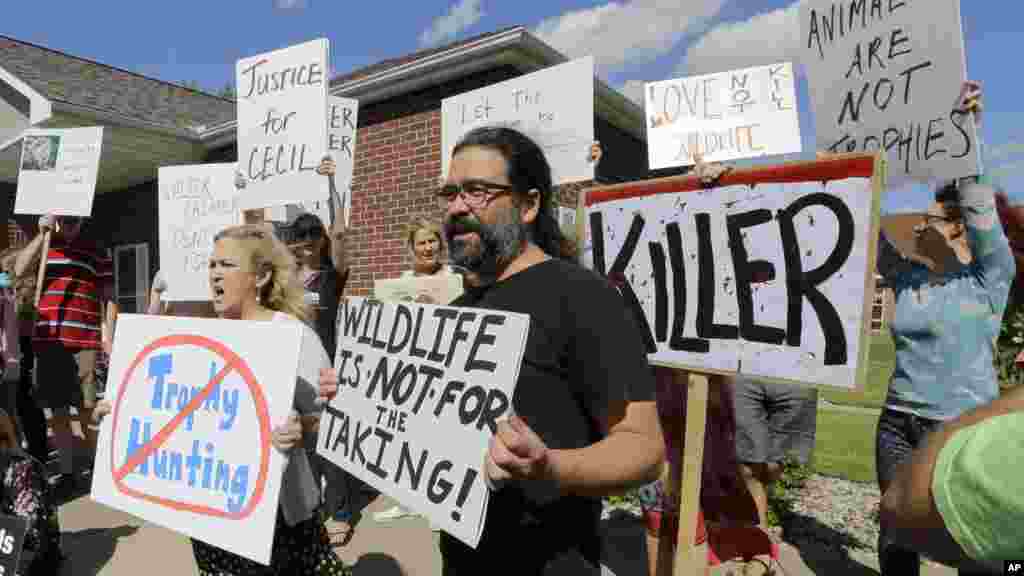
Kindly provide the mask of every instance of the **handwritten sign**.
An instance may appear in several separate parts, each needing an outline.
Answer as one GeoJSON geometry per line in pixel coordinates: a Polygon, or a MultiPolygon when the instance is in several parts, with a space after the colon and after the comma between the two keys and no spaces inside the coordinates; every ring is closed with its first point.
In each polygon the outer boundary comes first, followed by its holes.
{"type": "Polygon", "coordinates": [[[328,153],[334,160],[336,164],[335,182],[337,193],[341,195],[339,204],[342,208],[345,218],[345,226],[349,227],[351,218],[351,188],[356,147],[358,118],[358,100],[331,96],[328,100],[328,153]]]}
{"type": "Polygon", "coordinates": [[[169,286],[162,299],[168,301],[206,301],[211,297],[208,281],[208,265],[215,235],[224,228],[241,223],[241,212],[238,202],[238,192],[234,184],[236,165],[227,163],[182,166],[160,167],[158,171],[159,193],[160,251],[161,270],[169,286]]]}
{"type": "Polygon", "coordinates": [[[328,139],[327,128],[328,40],[322,39],[240,60],[236,66],[236,85],[238,89],[238,136],[239,168],[247,181],[241,200],[242,209],[252,209],[304,201],[323,200],[329,196],[327,179],[316,174],[316,168],[325,154],[328,139]]]}
{"type": "Polygon", "coordinates": [[[445,305],[450,303],[463,294],[463,276],[456,274],[444,272],[429,276],[404,276],[400,278],[380,280],[374,282],[374,298],[379,300],[392,302],[405,301],[418,301],[428,303],[445,305]]]}
{"type": "Polygon", "coordinates": [[[340,392],[326,409],[321,424],[316,452],[403,504],[429,517],[431,522],[475,548],[481,535],[489,493],[480,469],[497,421],[509,412],[530,321],[526,315],[497,311],[375,301],[348,297],[341,308],[338,349],[335,362],[340,378],[340,392]]]}
{"type": "Polygon", "coordinates": [[[980,161],[973,118],[953,110],[966,75],[959,0],[934,0],[926,2],[863,0],[811,0],[800,3],[801,58],[808,74],[809,90],[815,115],[818,148],[835,152],[874,151],[882,150],[887,154],[889,185],[909,180],[948,179],[978,174],[980,161]]]}
{"type": "Polygon", "coordinates": [[[590,146],[594,140],[594,65],[592,57],[586,57],[445,99],[442,103],[442,174],[447,175],[451,152],[462,136],[474,128],[487,125],[502,125],[517,129],[533,139],[541,146],[551,167],[554,185],[593,179],[594,166],[590,161],[590,146]]]}
{"type": "Polygon", "coordinates": [[[108,388],[114,411],[101,425],[92,486],[93,500],[264,564],[269,564],[285,459],[270,443],[271,428],[285,421],[293,405],[297,372],[302,344],[302,325],[297,322],[251,322],[207,319],[120,315],[109,367],[108,388]],[[266,343],[273,342],[272,354],[266,343]]]}
{"type": "Polygon", "coordinates": [[[694,154],[701,154],[706,161],[721,161],[800,152],[801,144],[793,69],[790,62],[645,84],[649,168],[654,169],[694,165],[694,154]]]}
{"type": "Polygon", "coordinates": [[[19,214],[72,216],[89,217],[91,213],[97,179],[103,136],[103,127],[65,129],[29,129],[24,132],[14,213],[19,214]]]}
{"type": "Polygon", "coordinates": [[[588,191],[587,226],[594,270],[617,281],[644,334],[651,362],[699,370],[720,371],[802,384],[824,384],[848,389],[860,387],[866,374],[866,339],[874,277],[873,272],[881,180],[872,156],[864,155],[851,159],[795,164],[738,172],[723,179],[721,187],[703,191],[694,178],[661,179],[588,191]]]}
{"type": "Polygon", "coordinates": [[[330,96],[328,100],[328,153],[336,163],[335,181],[337,196],[333,199],[320,199],[270,207],[265,210],[265,218],[270,221],[279,222],[291,222],[302,213],[313,213],[329,228],[332,224],[332,202],[335,208],[334,217],[339,217],[342,212],[337,210],[337,206],[342,206],[345,217],[345,227],[349,226],[351,219],[351,189],[356,141],[358,105],[358,100],[330,96]]]}
{"type": "Polygon", "coordinates": [[[20,573],[20,562],[24,546],[25,538],[28,528],[28,519],[16,516],[0,515],[0,576],[11,576],[20,573]]]}

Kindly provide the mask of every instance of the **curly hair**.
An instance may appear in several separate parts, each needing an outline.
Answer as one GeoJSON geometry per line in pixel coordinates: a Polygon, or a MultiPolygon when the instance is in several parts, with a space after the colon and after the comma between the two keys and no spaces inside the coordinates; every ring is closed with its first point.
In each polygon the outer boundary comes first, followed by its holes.
{"type": "Polygon", "coordinates": [[[261,288],[259,296],[262,304],[270,309],[292,315],[307,323],[312,321],[312,312],[304,299],[304,290],[297,276],[297,264],[291,251],[275,235],[271,226],[262,224],[247,224],[225,228],[214,237],[215,242],[225,239],[231,239],[239,242],[250,255],[250,266],[253,271],[270,271],[270,281],[261,288]]]}

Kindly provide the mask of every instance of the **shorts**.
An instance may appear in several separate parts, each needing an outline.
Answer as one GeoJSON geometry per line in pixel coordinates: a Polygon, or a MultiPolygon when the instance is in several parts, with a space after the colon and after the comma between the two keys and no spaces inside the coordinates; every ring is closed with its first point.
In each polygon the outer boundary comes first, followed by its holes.
{"type": "Polygon", "coordinates": [[[816,428],[818,394],[816,389],[737,378],[735,384],[736,443],[737,459],[745,463],[782,463],[788,455],[802,464],[807,464],[814,448],[816,428]]]}
{"type": "Polygon", "coordinates": [[[36,361],[33,397],[40,408],[61,409],[73,406],[80,409],[91,409],[95,406],[97,398],[96,381],[96,362],[98,350],[67,348],[62,345],[53,343],[36,343],[35,347],[36,361]]]}

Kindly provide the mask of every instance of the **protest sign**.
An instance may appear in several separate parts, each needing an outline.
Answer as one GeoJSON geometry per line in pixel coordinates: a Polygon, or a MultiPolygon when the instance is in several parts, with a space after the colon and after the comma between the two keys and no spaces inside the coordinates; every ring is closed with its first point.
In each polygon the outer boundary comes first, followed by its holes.
{"type": "Polygon", "coordinates": [[[979,174],[980,163],[974,122],[971,116],[954,110],[966,73],[959,0],[939,0],[912,2],[905,0],[807,0],[800,5],[801,60],[805,67],[815,118],[818,149],[834,152],[884,151],[888,159],[889,185],[909,180],[948,179],[979,174]]]}
{"type": "Polygon", "coordinates": [[[286,458],[270,445],[271,429],[285,422],[296,398],[296,376],[304,342],[302,326],[299,322],[267,322],[126,315],[119,316],[108,373],[107,391],[113,405],[112,414],[101,423],[92,486],[93,500],[263,564],[269,563],[286,458]]]}
{"type": "Polygon", "coordinates": [[[409,508],[429,517],[432,522],[470,546],[476,546],[482,533],[489,493],[480,469],[497,421],[509,412],[528,331],[530,317],[517,313],[349,298],[341,306],[338,347],[335,362],[340,378],[339,393],[326,408],[320,425],[317,453],[409,508]]]}
{"type": "Polygon", "coordinates": [[[208,266],[213,247],[214,236],[224,228],[241,223],[241,213],[238,203],[238,192],[234,184],[236,164],[212,164],[160,167],[158,171],[159,196],[160,252],[161,270],[169,287],[161,298],[166,301],[210,301],[211,295],[208,280],[208,266]]]}
{"type": "Polygon", "coordinates": [[[418,301],[427,303],[447,305],[463,294],[463,278],[460,274],[448,273],[440,273],[428,276],[404,276],[400,278],[380,280],[374,281],[374,299],[391,302],[406,301],[418,301]]]}
{"type": "Polygon", "coordinates": [[[328,100],[328,153],[334,160],[336,164],[335,184],[337,193],[342,197],[331,200],[338,203],[335,208],[336,218],[344,214],[346,228],[350,225],[351,213],[351,189],[357,138],[358,100],[331,96],[328,100]]]}
{"type": "Polygon", "coordinates": [[[625,299],[638,321],[653,363],[705,372],[723,372],[803,384],[821,384],[850,389],[861,387],[866,376],[867,337],[874,284],[874,262],[883,169],[874,155],[859,155],[832,160],[789,164],[726,174],[715,188],[705,190],[695,177],[678,177],[644,181],[588,190],[587,227],[594,271],[618,282],[625,299]]]}
{"type": "Polygon", "coordinates": [[[351,223],[351,189],[357,128],[358,100],[331,96],[328,100],[328,155],[332,157],[336,164],[335,182],[336,197],[332,199],[326,198],[270,207],[265,212],[267,220],[277,222],[291,222],[302,213],[313,213],[329,228],[332,224],[332,220],[344,214],[346,229],[351,223]],[[333,216],[330,202],[334,204],[333,216]],[[340,211],[337,206],[343,207],[340,211]]]}
{"type": "Polygon", "coordinates": [[[14,213],[21,214],[70,216],[89,217],[91,213],[98,173],[103,137],[103,127],[65,129],[29,129],[24,132],[14,213]]]}
{"type": "Polygon", "coordinates": [[[593,179],[594,166],[590,159],[590,147],[594,140],[594,60],[590,56],[444,99],[442,105],[442,175],[446,177],[452,150],[461,138],[472,129],[488,125],[501,125],[516,129],[533,139],[542,148],[551,167],[553,183],[558,184],[593,179]]]}
{"type": "Polygon", "coordinates": [[[240,60],[236,66],[238,146],[239,169],[247,181],[240,201],[243,209],[253,209],[284,204],[327,199],[329,195],[327,179],[317,174],[316,170],[327,149],[327,128],[328,40],[321,39],[240,60]]]}
{"type": "Polygon", "coordinates": [[[644,84],[645,89],[649,167],[653,170],[694,164],[694,154],[701,154],[706,162],[721,161],[800,152],[801,144],[794,75],[791,62],[644,84]]]}
{"type": "Polygon", "coordinates": [[[19,573],[19,564],[23,551],[25,538],[28,528],[28,519],[20,517],[5,515],[0,515],[0,576],[12,576],[19,573]]]}

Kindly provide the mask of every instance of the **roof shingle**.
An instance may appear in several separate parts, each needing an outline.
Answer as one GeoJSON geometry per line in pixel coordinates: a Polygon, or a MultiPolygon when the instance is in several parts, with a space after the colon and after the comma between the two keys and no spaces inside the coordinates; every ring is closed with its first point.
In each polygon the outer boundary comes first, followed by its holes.
{"type": "Polygon", "coordinates": [[[49,99],[86,107],[170,128],[181,129],[202,126],[210,127],[234,120],[236,107],[234,101],[140,75],[4,36],[0,36],[0,66],[49,99]]]}

